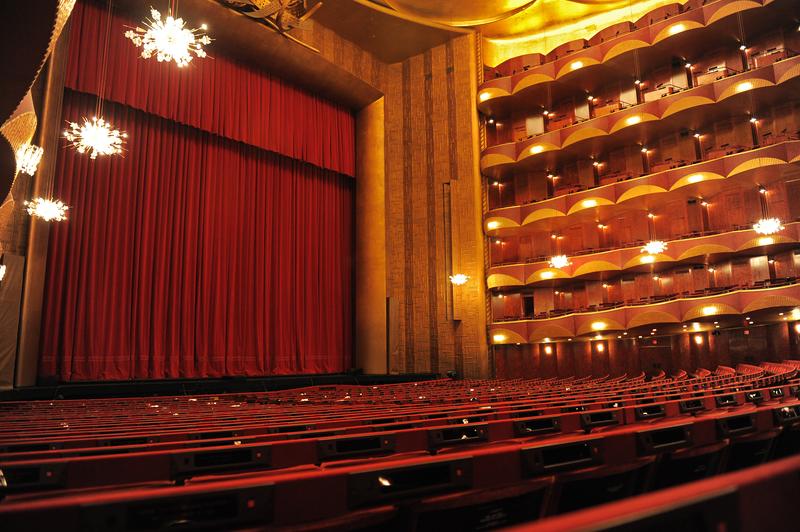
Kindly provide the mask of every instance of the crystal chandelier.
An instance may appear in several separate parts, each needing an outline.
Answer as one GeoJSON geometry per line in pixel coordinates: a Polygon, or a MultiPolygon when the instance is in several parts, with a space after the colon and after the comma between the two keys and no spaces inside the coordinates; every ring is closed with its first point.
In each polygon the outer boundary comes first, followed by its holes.
{"type": "Polygon", "coordinates": [[[664,241],[655,240],[648,242],[645,246],[641,248],[641,253],[646,253],[650,255],[656,255],[664,252],[667,248],[667,245],[664,241]]]}
{"type": "Polygon", "coordinates": [[[770,235],[778,232],[784,229],[784,227],[781,222],[778,218],[762,218],[756,222],[753,226],[753,230],[758,233],[764,235],[770,235]]]}
{"type": "Polygon", "coordinates": [[[449,276],[451,283],[457,286],[464,285],[468,281],[470,277],[468,275],[459,273],[449,276]]]}
{"type": "Polygon", "coordinates": [[[548,263],[549,267],[559,269],[564,268],[572,264],[569,258],[565,255],[556,255],[551,257],[548,263]]]}
{"type": "Polygon", "coordinates": [[[63,135],[79,153],[90,152],[90,159],[95,159],[99,155],[113,155],[122,153],[124,140],[128,134],[115,129],[102,118],[93,117],[90,121],[84,117],[82,125],[71,121],[68,128],[63,135]]]}
{"type": "Polygon", "coordinates": [[[33,176],[36,171],[43,154],[43,148],[30,144],[23,144],[17,151],[16,155],[17,169],[18,172],[33,176]]]}
{"type": "Polygon", "coordinates": [[[59,200],[54,200],[38,197],[30,201],[25,201],[24,204],[29,215],[40,218],[45,221],[62,221],[67,219],[66,213],[69,207],[59,200]]]}
{"type": "Polygon", "coordinates": [[[167,14],[166,18],[162,21],[160,11],[151,8],[152,19],[144,19],[144,28],[138,27],[125,33],[125,37],[131,40],[135,46],[142,48],[141,57],[147,59],[155,53],[158,62],[174,61],[178,67],[186,67],[193,58],[192,53],[201,58],[207,57],[203,47],[211,42],[210,38],[202,32],[208,28],[204,23],[199,28],[191,29],[185,27],[185,21],[181,18],[174,18],[171,12],[167,14]]]}

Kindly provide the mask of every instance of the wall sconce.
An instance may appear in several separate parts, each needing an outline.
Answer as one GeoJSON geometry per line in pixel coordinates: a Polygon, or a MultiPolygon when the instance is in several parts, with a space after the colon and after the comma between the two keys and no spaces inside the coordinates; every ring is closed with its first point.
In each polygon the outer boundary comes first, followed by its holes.
{"type": "Polygon", "coordinates": [[[470,278],[468,275],[461,273],[456,274],[448,276],[450,280],[453,285],[460,286],[466,284],[470,278]]]}

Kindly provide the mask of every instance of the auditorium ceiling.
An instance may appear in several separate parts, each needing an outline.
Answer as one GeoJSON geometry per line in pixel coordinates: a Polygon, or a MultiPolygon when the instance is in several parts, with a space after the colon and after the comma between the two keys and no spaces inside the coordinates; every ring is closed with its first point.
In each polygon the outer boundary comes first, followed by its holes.
{"type": "Polygon", "coordinates": [[[634,21],[646,13],[662,5],[676,3],[676,0],[408,0],[325,0],[315,19],[387,62],[395,62],[421,52],[467,30],[476,29],[483,38],[483,62],[492,67],[512,57],[530,53],[546,53],[562,43],[581,38],[589,38],[604,27],[623,21],[634,21]]]}

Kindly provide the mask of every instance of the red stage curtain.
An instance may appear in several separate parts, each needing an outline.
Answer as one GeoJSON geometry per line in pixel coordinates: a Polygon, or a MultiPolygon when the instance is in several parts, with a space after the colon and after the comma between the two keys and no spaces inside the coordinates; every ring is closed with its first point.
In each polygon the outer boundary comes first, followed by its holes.
{"type": "MultiPolygon", "coordinates": [[[[206,49],[212,57],[193,60],[186,68],[179,68],[173,63],[160,63],[154,58],[142,59],[138,48],[123,36],[126,30],[137,25],[139,21],[114,16],[109,41],[105,98],[224,137],[240,141],[351,176],[355,175],[355,120],[350,110],[302,91],[266,73],[244,66],[222,56],[213,42],[206,49]]],[[[94,94],[98,92],[107,17],[105,6],[84,0],[78,2],[71,17],[70,50],[66,81],[66,87],[77,91],[94,94]]],[[[141,2],[141,18],[150,17],[149,3],[141,2]]]]}
{"type": "MultiPolygon", "coordinates": [[[[335,372],[349,368],[352,339],[353,180],[345,176],[117,104],[107,104],[103,114],[116,126],[129,133],[128,152],[122,157],[91,159],[70,149],[59,150],[54,194],[71,206],[68,222],[52,224],[43,314],[40,376],[63,380],[95,380],[212,377],[216,376],[335,372]]],[[[94,97],[67,90],[64,103],[64,119],[71,120],[93,113],[94,97]]]]}

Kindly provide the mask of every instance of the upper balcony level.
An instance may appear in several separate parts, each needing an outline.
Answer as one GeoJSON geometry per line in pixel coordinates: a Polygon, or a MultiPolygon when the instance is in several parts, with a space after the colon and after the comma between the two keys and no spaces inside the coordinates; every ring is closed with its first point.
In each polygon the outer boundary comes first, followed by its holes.
{"type": "MultiPolygon", "coordinates": [[[[589,40],[580,39],[563,44],[547,55],[531,54],[510,60],[494,69],[485,69],[486,79],[478,91],[478,109],[487,116],[507,117],[512,109],[548,105],[553,94],[564,96],[590,94],[608,80],[630,79],[678,56],[690,62],[706,51],[715,48],[741,45],[751,36],[776,28],[794,18],[796,6],[792,0],[717,0],[709,2],[690,1],[683,6],[677,3],[657,9],[635,23],[621,23],[602,30],[589,40]]],[[[754,54],[763,52],[755,49],[754,54]]]]}
{"type": "Polygon", "coordinates": [[[696,297],[678,296],[653,303],[627,304],[610,309],[592,312],[572,313],[545,319],[525,319],[512,321],[496,322],[490,325],[490,338],[493,344],[546,343],[564,339],[571,341],[578,338],[607,339],[615,337],[619,339],[686,332],[711,332],[720,328],[786,321],[800,319],[800,286],[794,278],[766,287],[762,284],[742,287],[734,286],[720,292],[696,297]]]}
{"type": "Polygon", "coordinates": [[[800,87],[800,55],[776,63],[715,81],[711,83],[675,93],[655,101],[645,102],[620,112],[597,117],[569,127],[533,136],[524,140],[491,146],[482,151],[480,165],[482,173],[494,179],[506,179],[519,173],[553,170],[573,160],[601,154],[628,146],[647,147],[655,138],[680,130],[698,131],[714,121],[747,114],[755,116],[762,110],[796,98],[800,87]]]}

